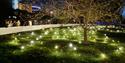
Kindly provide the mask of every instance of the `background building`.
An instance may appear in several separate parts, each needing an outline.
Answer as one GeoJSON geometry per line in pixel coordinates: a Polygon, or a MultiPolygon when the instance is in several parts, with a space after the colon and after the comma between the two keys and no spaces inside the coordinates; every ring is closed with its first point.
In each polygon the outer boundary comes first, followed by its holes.
{"type": "Polygon", "coordinates": [[[18,3],[18,9],[22,10],[26,10],[28,12],[32,13],[32,4],[30,2],[29,4],[25,3],[18,3]]]}
{"type": "Polygon", "coordinates": [[[32,4],[30,0],[12,0],[12,5],[13,9],[17,10],[15,9],[24,10],[25,10],[31,13],[32,13],[32,4]]]}

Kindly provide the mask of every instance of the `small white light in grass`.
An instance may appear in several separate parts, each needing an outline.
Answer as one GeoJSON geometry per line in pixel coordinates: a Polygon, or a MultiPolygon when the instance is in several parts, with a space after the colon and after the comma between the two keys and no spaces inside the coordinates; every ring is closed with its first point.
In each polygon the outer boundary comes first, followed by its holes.
{"type": "Polygon", "coordinates": [[[91,31],[91,34],[95,34],[95,31],[91,31]]]}
{"type": "Polygon", "coordinates": [[[41,34],[39,37],[40,38],[42,38],[41,34]]]}
{"type": "Polygon", "coordinates": [[[102,43],[108,43],[108,42],[104,40],[102,43]]]}
{"type": "Polygon", "coordinates": [[[96,42],[96,39],[93,39],[94,42],[96,42]]]}
{"type": "Polygon", "coordinates": [[[109,31],[109,29],[105,29],[108,31],[109,31]]]}
{"type": "Polygon", "coordinates": [[[36,40],[39,40],[39,38],[36,38],[36,40]]]}
{"type": "Polygon", "coordinates": [[[50,28],[50,31],[54,30],[52,29],[54,28],[50,28]]]}
{"type": "Polygon", "coordinates": [[[69,47],[73,47],[73,44],[71,43],[69,43],[69,47]]]}
{"type": "Polygon", "coordinates": [[[59,39],[59,36],[56,36],[56,39],[59,39]]]}
{"type": "Polygon", "coordinates": [[[119,43],[121,41],[116,41],[119,43]]]}
{"type": "Polygon", "coordinates": [[[74,28],[73,30],[76,31],[78,29],[74,28]]]}
{"type": "Polygon", "coordinates": [[[51,20],[48,20],[49,23],[51,20]]]}
{"type": "Polygon", "coordinates": [[[43,45],[43,42],[40,43],[43,45]]]}
{"type": "Polygon", "coordinates": [[[90,29],[93,29],[93,27],[90,27],[90,29]]]}
{"type": "Polygon", "coordinates": [[[56,44],[54,48],[57,49],[60,47],[57,45],[56,44]]]}
{"type": "Polygon", "coordinates": [[[31,35],[35,35],[35,33],[33,32],[31,32],[31,35]]]}
{"type": "Polygon", "coordinates": [[[74,46],[73,50],[77,50],[76,46],[75,48],[74,46]]]}
{"type": "Polygon", "coordinates": [[[112,42],[115,42],[115,40],[112,40],[112,42]]]}
{"type": "Polygon", "coordinates": [[[112,32],[113,32],[113,30],[109,31],[112,32]]]}
{"type": "Polygon", "coordinates": [[[24,46],[19,47],[22,49],[23,49],[26,47],[24,46]]]}
{"type": "Polygon", "coordinates": [[[120,46],[119,46],[117,50],[114,51],[115,54],[120,55],[123,53],[124,53],[124,47],[120,46]]]}
{"type": "Polygon", "coordinates": [[[117,32],[120,32],[120,30],[117,30],[117,32]]]}
{"type": "Polygon", "coordinates": [[[21,36],[20,32],[18,35],[19,36],[21,36]]]}
{"type": "Polygon", "coordinates": [[[114,28],[115,28],[115,26],[111,26],[114,28]]]}
{"type": "Polygon", "coordinates": [[[108,37],[107,35],[105,39],[108,39],[108,37]]]}
{"type": "Polygon", "coordinates": [[[47,31],[43,34],[47,35],[49,32],[47,31]]]}
{"type": "Polygon", "coordinates": [[[77,33],[73,32],[73,36],[77,35],[75,34],[77,33]]]}
{"type": "Polygon", "coordinates": [[[67,32],[65,31],[67,30],[63,30],[63,33],[67,32]]]}
{"type": "Polygon", "coordinates": [[[57,33],[58,32],[54,32],[55,36],[57,33]]]}
{"type": "Polygon", "coordinates": [[[105,33],[104,36],[107,36],[105,33]]]}
{"type": "Polygon", "coordinates": [[[124,48],[125,47],[119,47],[118,49],[122,51],[124,48]]]}
{"type": "Polygon", "coordinates": [[[100,55],[101,59],[106,59],[107,58],[106,54],[102,53],[100,55]]]}
{"type": "Polygon", "coordinates": [[[69,29],[70,29],[70,27],[66,27],[69,29]]]}
{"type": "Polygon", "coordinates": [[[80,44],[83,42],[79,41],[79,45],[80,44]]]}
{"type": "Polygon", "coordinates": [[[30,44],[34,44],[34,41],[30,41],[30,44]]]}
{"type": "Polygon", "coordinates": [[[118,44],[116,43],[110,43],[111,46],[118,46],[118,44]]]}
{"type": "Polygon", "coordinates": [[[26,37],[28,39],[31,37],[26,37]]]}
{"type": "Polygon", "coordinates": [[[101,30],[101,28],[98,28],[98,30],[101,30]]]}
{"type": "Polygon", "coordinates": [[[18,40],[16,36],[14,39],[14,40],[18,40]]]}

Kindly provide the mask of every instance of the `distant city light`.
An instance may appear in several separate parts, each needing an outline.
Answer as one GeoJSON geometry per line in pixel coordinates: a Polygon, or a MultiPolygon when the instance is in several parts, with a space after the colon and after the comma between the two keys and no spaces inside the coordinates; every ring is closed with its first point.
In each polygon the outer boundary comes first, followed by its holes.
{"type": "Polygon", "coordinates": [[[19,1],[17,0],[12,0],[12,5],[13,9],[18,9],[18,5],[19,1]]]}
{"type": "Polygon", "coordinates": [[[121,13],[124,18],[125,18],[125,6],[124,6],[121,13]]]}
{"type": "Polygon", "coordinates": [[[32,6],[32,8],[35,8],[39,10],[42,8],[38,6],[32,6]]]}
{"type": "Polygon", "coordinates": [[[53,14],[55,12],[51,11],[50,10],[50,14],[53,14]]]}

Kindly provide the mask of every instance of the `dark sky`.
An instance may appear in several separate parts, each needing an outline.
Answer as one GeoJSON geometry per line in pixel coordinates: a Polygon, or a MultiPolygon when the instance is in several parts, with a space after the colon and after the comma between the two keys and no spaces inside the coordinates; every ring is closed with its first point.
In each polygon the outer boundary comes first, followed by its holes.
{"type": "MultiPolygon", "coordinates": [[[[14,12],[12,10],[12,5],[11,4],[12,0],[0,0],[0,18],[6,16],[10,15],[14,12]]],[[[45,0],[38,0],[38,2],[41,1],[47,1],[45,0]]]]}
{"type": "Polygon", "coordinates": [[[0,18],[6,16],[13,14],[12,13],[12,11],[11,0],[0,0],[0,18]]]}

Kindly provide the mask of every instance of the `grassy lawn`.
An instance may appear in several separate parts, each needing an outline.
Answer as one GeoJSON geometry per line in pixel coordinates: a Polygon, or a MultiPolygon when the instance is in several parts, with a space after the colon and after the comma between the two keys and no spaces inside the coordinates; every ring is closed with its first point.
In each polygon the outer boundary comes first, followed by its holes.
{"type": "Polygon", "coordinates": [[[83,44],[83,29],[80,27],[65,27],[63,28],[53,28],[45,29],[34,31],[18,33],[8,35],[0,36],[0,63],[125,63],[125,47],[124,36],[124,32],[110,32],[111,28],[107,31],[103,30],[99,30],[93,29],[94,30],[89,30],[88,35],[89,40],[88,44],[83,44]],[[120,38],[119,38],[118,34],[121,34],[120,38]]]}

